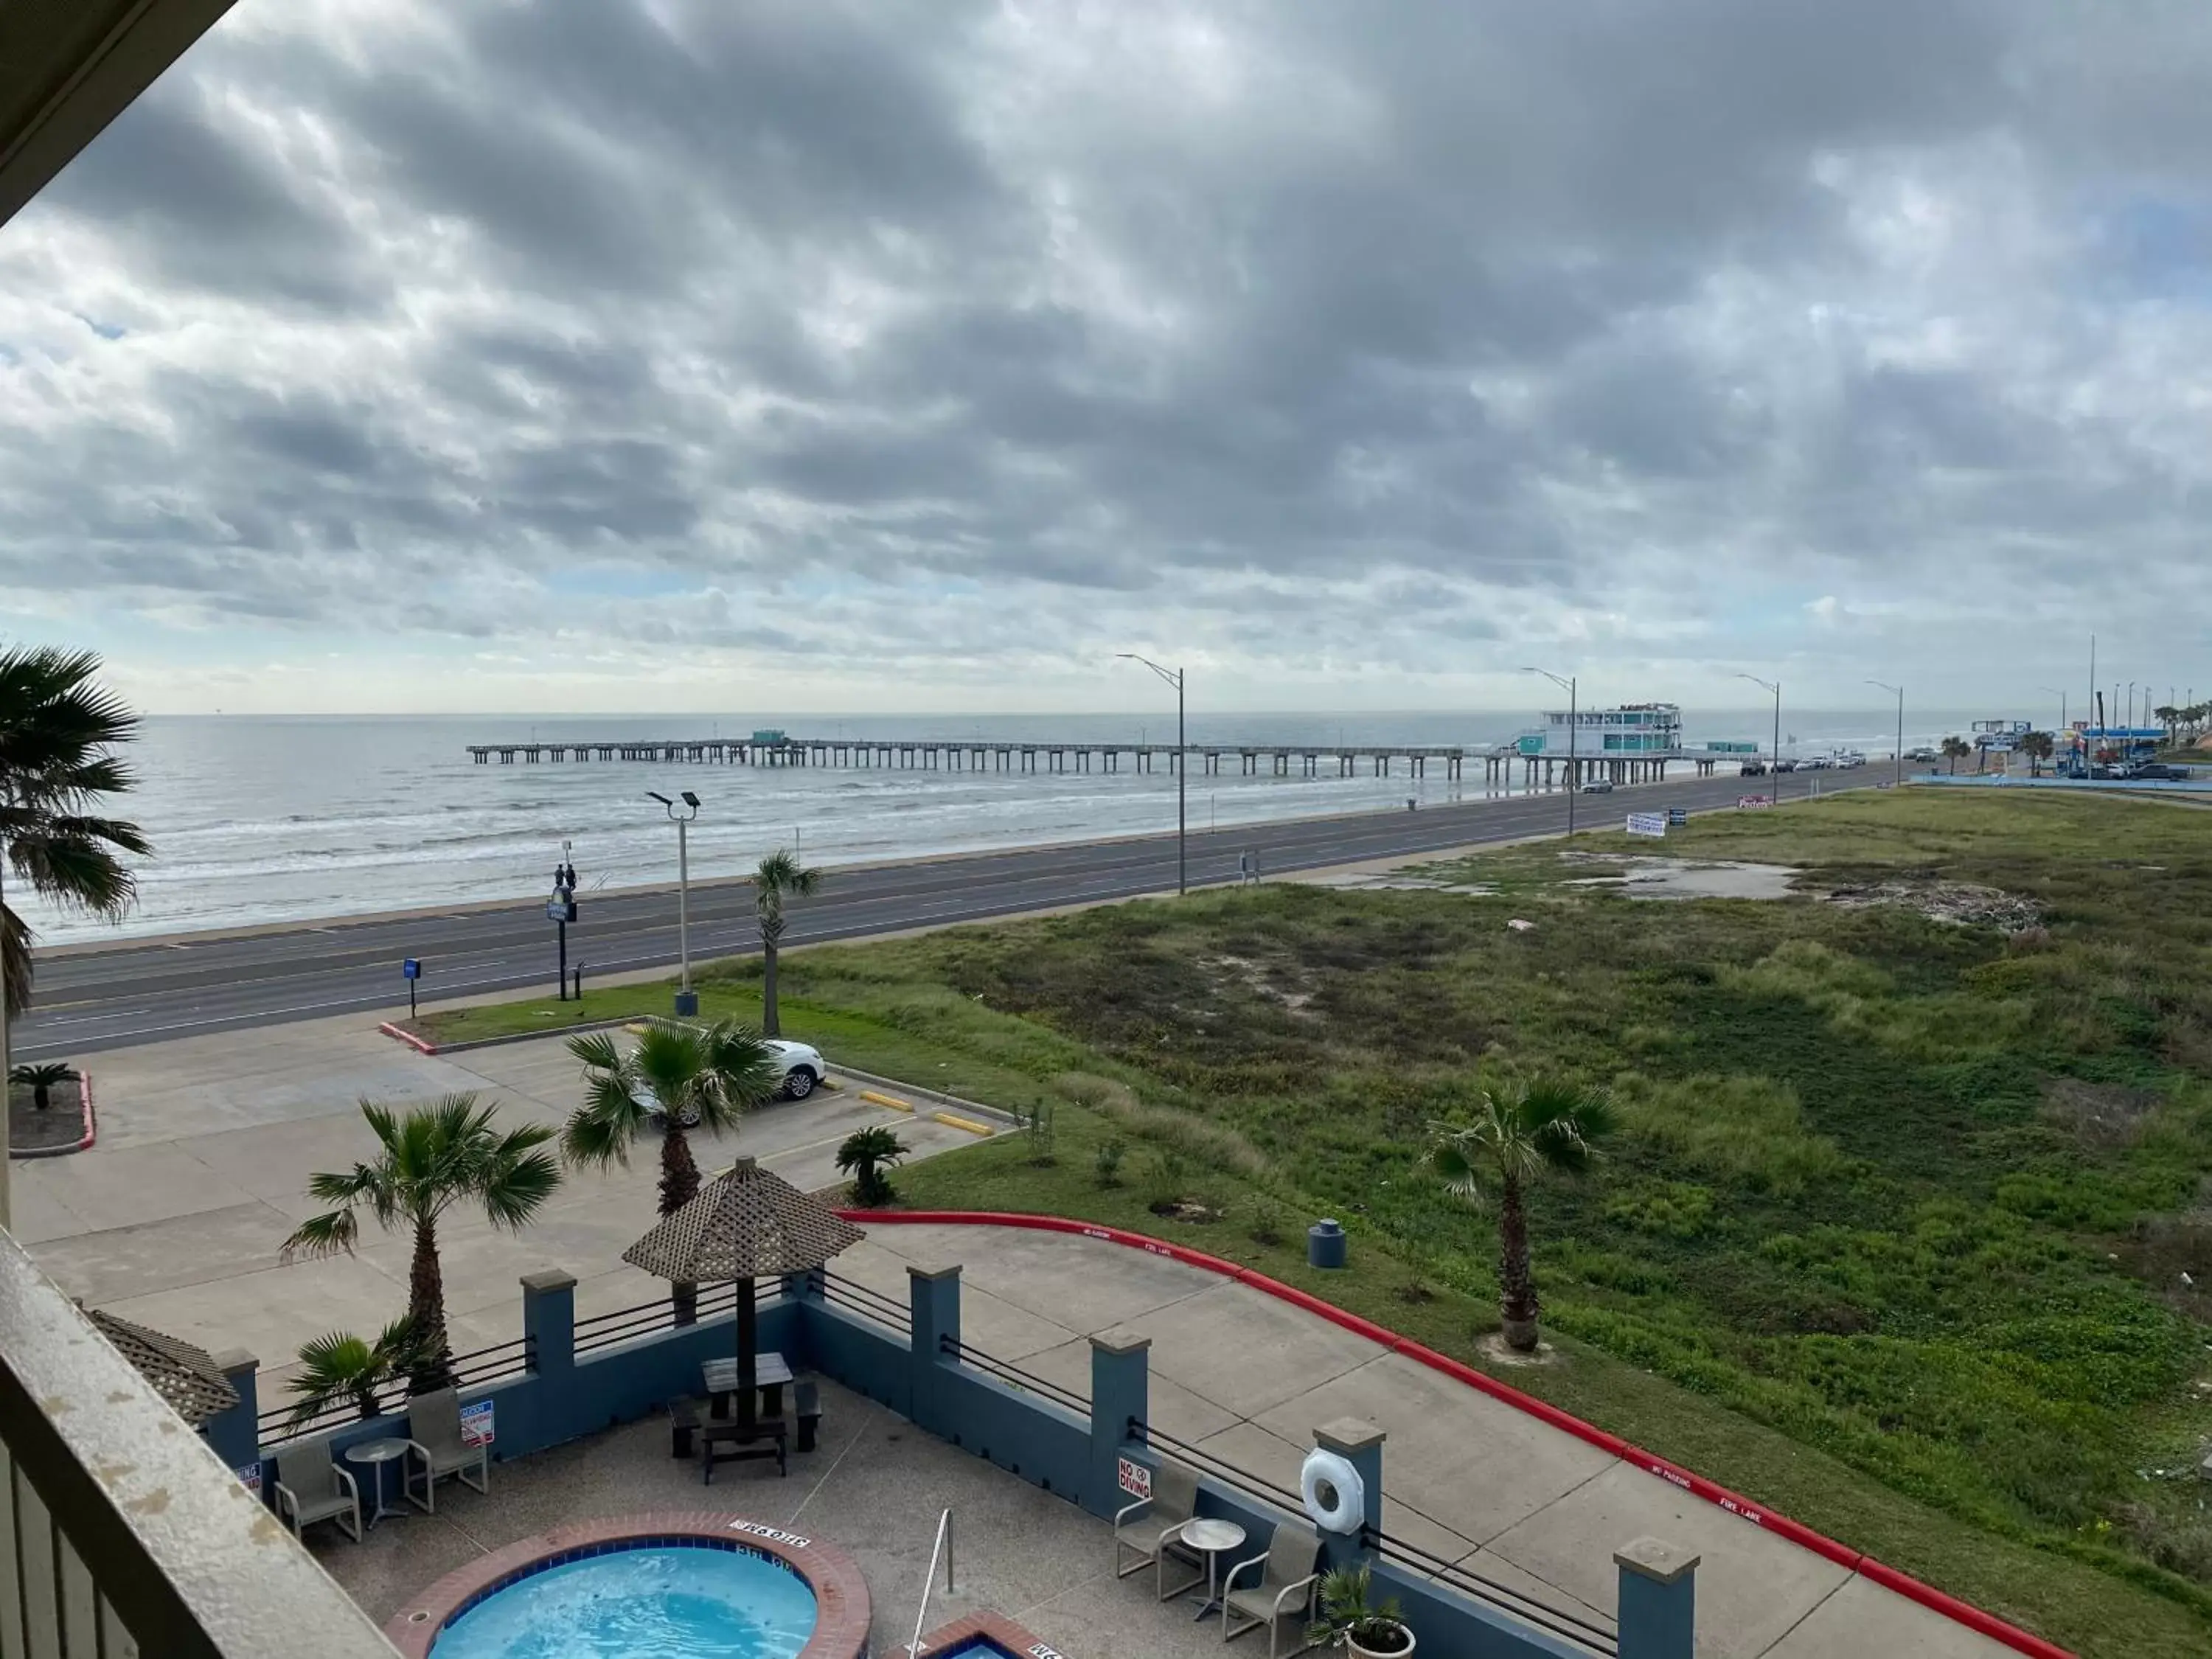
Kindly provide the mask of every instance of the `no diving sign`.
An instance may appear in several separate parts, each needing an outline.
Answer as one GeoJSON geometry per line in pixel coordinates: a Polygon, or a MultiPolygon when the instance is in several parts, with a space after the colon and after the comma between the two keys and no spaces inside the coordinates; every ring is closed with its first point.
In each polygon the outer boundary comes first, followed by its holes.
{"type": "Polygon", "coordinates": [[[1626,819],[1626,832],[1632,836],[1664,839],[1668,827],[1668,817],[1665,812],[1640,812],[1629,814],[1626,819]]]}
{"type": "Polygon", "coordinates": [[[1118,1483],[1121,1491],[1133,1498],[1143,1501],[1152,1498],[1152,1471],[1147,1466],[1125,1456],[1117,1460],[1118,1483]]]}

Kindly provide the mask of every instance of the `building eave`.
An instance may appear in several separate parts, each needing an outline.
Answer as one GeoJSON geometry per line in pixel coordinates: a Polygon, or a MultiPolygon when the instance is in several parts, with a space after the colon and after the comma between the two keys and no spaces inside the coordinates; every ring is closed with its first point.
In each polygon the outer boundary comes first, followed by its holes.
{"type": "Polygon", "coordinates": [[[0,226],[3,226],[231,7],[234,0],[0,0],[0,226]]]}

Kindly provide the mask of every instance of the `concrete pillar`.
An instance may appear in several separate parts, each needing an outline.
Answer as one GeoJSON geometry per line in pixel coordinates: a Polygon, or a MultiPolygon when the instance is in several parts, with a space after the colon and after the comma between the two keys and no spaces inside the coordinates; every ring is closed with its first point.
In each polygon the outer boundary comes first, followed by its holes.
{"type": "MultiPolygon", "coordinates": [[[[1379,1532],[1382,1526],[1383,1488],[1382,1448],[1386,1436],[1381,1427],[1363,1419],[1346,1418],[1320,1426],[1313,1431],[1317,1447],[1345,1457],[1359,1474],[1364,1492],[1364,1526],[1379,1532]]],[[[1324,1556],[1328,1568],[1353,1565],[1368,1555],[1358,1534],[1323,1534],[1324,1556]]]]}
{"type": "Polygon", "coordinates": [[[574,1369],[574,1275],[561,1269],[545,1269],[522,1276],[520,1282],[523,1291],[523,1327],[532,1370],[557,1389],[574,1369]]]}
{"type": "Polygon", "coordinates": [[[1106,1519],[1135,1498],[1123,1492],[1119,1477],[1121,1462],[1132,1440],[1131,1421],[1147,1422],[1149,1411],[1149,1338],[1091,1337],[1091,1477],[1084,1494],[1085,1508],[1106,1519]]]}
{"type": "Polygon", "coordinates": [[[951,1437],[950,1419],[939,1384],[947,1367],[957,1364],[957,1351],[961,1339],[960,1267],[957,1265],[941,1268],[908,1267],[911,1335],[912,1418],[917,1425],[947,1440],[951,1437]]]}
{"type": "Polygon", "coordinates": [[[1617,1550],[1619,1659],[1692,1659],[1694,1646],[1694,1582],[1700,1555],[1647,1535],[1617,1550]]]}
{"type": "Polygon", "coordinates": [[[258,1469],[260,1461],[258,1393],[258,1358],[243,1349],[226,1349],[210,1356],[215,1364],[236,1391],[240,1402],[215,1416],[203,1428],[204,1437],[225,1463],[238,1470],[258,1469]]]}

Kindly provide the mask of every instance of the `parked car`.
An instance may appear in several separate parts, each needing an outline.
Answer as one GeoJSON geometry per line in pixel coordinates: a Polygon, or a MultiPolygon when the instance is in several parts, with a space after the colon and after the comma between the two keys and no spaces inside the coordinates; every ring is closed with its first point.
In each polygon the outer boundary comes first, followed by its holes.
{"type": "Polygon", "coordinates": [[[1742,763],[1740,769],[1740,775],[1747,777],[1762,776],[1766,774],[1767,767],[1763,761],[1750,761],[1742,763]]]}
{"type": "Polygon", "coordinates": [[[1616,786],[1608,779],[1595,779],[1582,786],[1582,793],[1595,794],[1612,793],[1616,786]]]}
{"type": "Polygon", "coordinates": [[[1784,757],[1775,762],[1774,769],[1777,773],[1789,773],[1799,769],[1800,763],[1793,757],[1784,757]]]}
{"type": "Polygon", "coordinates": [[[2127,775],[2130,779],[2142,781],[2185,781],[2191,775],[2189,769],[2171,763],[2157,762],[2144,762],[2131,767],[2127,775]]]}
{"type": "MultiPolygon", "coordinates": [[[[779,1039],[763,1039],[763,1044],[774,1054],[781,1068],[781,1094],[792,1100],[804,1099],[811,1094],[826,1073],[826,1064],[820,1052],[811,1045],[779,1039]]],[[[640,1085],[634,1097],[639,1103],[658,1116],[660,1112],[659,1103],[648,1089],[640,1085]]],[[[697,1121],[696,1113],[684,1115],[678,1121],[682,1127],[691,1127],[697,1121]]]]}
{"type": "Polygon", "coordinates": [[[1906,751],[1905,759],[1916,763],[1931,763],[1939,760],[1940,757],[1936,749],[1923,745],[1906,751]]]}

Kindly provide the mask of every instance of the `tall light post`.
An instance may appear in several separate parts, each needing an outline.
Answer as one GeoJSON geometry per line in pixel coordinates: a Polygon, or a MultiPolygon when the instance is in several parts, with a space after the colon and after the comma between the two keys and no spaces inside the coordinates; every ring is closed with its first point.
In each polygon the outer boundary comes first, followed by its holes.
{"type": "Polygon", "coordinates": [[[1901,787],[1903,773],[1904,690],[1901,685],[1895,685],[1869,678],[1866,683],[1895,694],[1898,701],[1897,738],[1895,754],[1895,783],[1901,787]]]}
{"type": "Polygon", "coordinates": [[[1575,834],[1576,798],[1579,792],[1577,760],[1578,753],[1578,677],[1562,677],[1541,668],[1523,667],[1522,672],[1542,676],[1570,693],[1570,731],[1569,778],[1566,836],[1571,839],[1575,834]]]}
{"type": "Polygon", "coordinates": [[[1781,688],[1778,682],[1769,682],[1747,672],[1739,672],[1736,677],[1747,679],[1771,693],[1774,699],[1774,732],[1771,771],[1775,781],[1771,787],[1771,798],[1778,806],[1780,797],[1780,787],[1778,781],[1780,775],[1779,759],[1781,688]]]}
{"type": "Polygon", "coordinates": [[[677,803],[659,792],[648,791],[647,795],[663,805],[671,821],[676,824],[678,834],[679,878],[679,986],[675,999],[675,1013],[681,1018],[696,1017],[699,1000],[690,983],[688,937],[688,824],[697,817],[701,803],[695,793],[686,789],[679,793],[686,811],[679,812],[677,803]]]}
{"type": "Polygon", "coordinates": [[[2066,742],[2070,755],[2072,744],[2068,723],[2069,708],[2068,694],[2063,688],[2039,686],[2039,690],[2047,694],[2059,696],[2061,699],[2061,720],[2055,738],[2066,742]]]}
{"type": "Polygon", "coordinates": [[[1175,766],[1178,787],[1178,894],[1187,893],[1187,781],[1188,756],[1185,727],[1185,669],[1169,669],[1136,653],[1116,653],[1119,659],[1139,661],[1176,690],[1177,695],[1178,734],[1175,766]]]}

